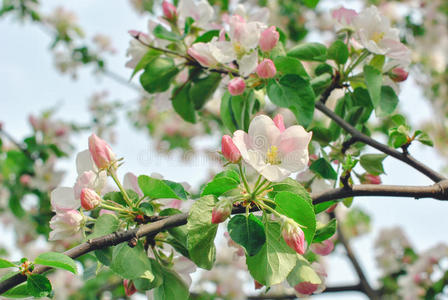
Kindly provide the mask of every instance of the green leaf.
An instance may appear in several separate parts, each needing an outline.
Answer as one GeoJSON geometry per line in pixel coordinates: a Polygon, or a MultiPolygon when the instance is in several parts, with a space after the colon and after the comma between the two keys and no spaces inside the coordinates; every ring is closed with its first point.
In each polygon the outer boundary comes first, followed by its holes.
{"type": "Polygon", "coordinates": [[[188,218],[187,227],[188,231],[187,242],[188,250],[190,255],[190,259],[199,267],[210,270],[213,266],[216,256],[216,249],[214,243],[218,225],[211,223],[212,210],[216,202],[216,197],[209,195],[199,198],[192,206],[188,218]]]}
{"type": "Polygon", "coordinates": [[[161,266],[162,275],[163,279],[163,283],[155,289],[153,294],[154,300],[166,300],[170,299],[183,300],[187,300],[189,297],[189,290],[186,284],[177,273],[170,269],[161,266]]]}
{"type": "Polygon", "coordinates": [[[233,119],[233,115],[230,101],[232,97],[228,91],[226,91],[222,97],[221,100],[220,110],[220,114],[222,121],[224,125],[228,130],[228,131],[232,133],[237,130],[236,129],[236,124],[233,119]]]}
{"type": "Polygon", "coordinates": [[[153,31],[154,36],[161,39],[172,41],[177,41],[181,39],[181,36],[168,30],[163,26],[159,24],[159,25],[156,26],[153,31]]]}
{"type": "Polygon", "coordinates": [[[308,202],[310,204],[312,204],[312,200],[310,195],[306,189],[298,182],[295,180],[291,178],[287,178],[283,181],[278,183],[275,183],[272,187],[273,191],[269,193],[269,197],[274,198],[275,198],[275,196],[278,192],[287,191],[291,192],[297,195],[308,202]]]}
{"type": "Polygon", "coordinates": [[[371,60],[369,63],[369,65],[377,69],[377,70],[382,71],[385,61],[385,56],[383,55],[375,55],[371,60]]]}
{"type": "Polygon", "coordinates": [[[313,118],[314,111],[315,95],[309,83],[309,82],[297,75],[289,74],[282,77],[278,83],[275,79],[269,81],[267,89],[268,96],[272,102],[278,106],[291,109],[290,110],[294,113],[299,124],[307,128],[313,118]]]}
{"type": "Polygon", "coordinates": [[[210,73],[209,75],[203,78],[194,81],[189,91],[189,97],[194,104],[196,110],[200,110],[213,94],[219,85],[222,78],[221,74],[217,73],[210,73]]]}
{"type": "Polygon", "coordinates": [[[118,230],[119,228],[119,222],[118,218],[114,215],[110,214],[104,214],[100,216],[99,216],[93,228],[93,232],[87,238],[91,239],[103,236],[114,232],[118,230]]]}
{"type": "Polygon", "coordinates": [[[433,147],[433,142],[427,133],[423,132],[419,130],[417,130],[414,135],[416,138],[414,139],[425,145],[433,147]]]}
{"type": "Polygon", "coordinates": [[[170,199],[173,198],[177,199],[181,199],[175,192],[171,187],[162,180],[157,179],[144,175],[138,176],[138,183],[140,188],[145,196],[151,199],[162,199],[166,198],[170,199]]]}
{"type": "Polygon", "coordinates": [[[337,203],[336,201],[329,201],[325,202],[314,205],[314,210],[316,215],[326,210],[332,206],[333,205],[337,203]]]}
{"type": "Polygon", "coordinates": [[[296,263],[297,257],[297,253],[286,244],[281,234],[280,224],[273,222],[265,222],[266,238],[266,242],[260,251],[255,256],[246,256],[246,261],[249,271],[253,278],[263,285],[270,286],[280,283],[285,280],[290,271],[292,270],[296,263]]]}
{"type": "Polygon", "coordinates": [[[337,223],[336,219],[332,219],[331,221],[324,225],[325,224],[318,223],[315,236],[313,240],[313,243],[318,243],[326,240],[333,236],[335,234],[337,227],[337,223]]]}
{"type": "Polygon", "coordinates": [[[6,292],[0,295],[0,296],[8,298],[25,298],[33,296],[29,293],[27,286],[27,283],[22,283],[24,284],[21,284],[12,288],[6,292]]]}
{"type": "Polygon", "coordinates": [[[189,95],[189,91],[191,87],[191,83],[187,83],[185,86],[181,86],[173,89],[172,98],[172,105],[175,111],[186,121],[192,123],[196,123],[196,115],[194,103],[191,99],[189,95]]]}
{"type": "Polygon", "coordinates": [[[240,178],[238,172],[237,172],[233,170],[226,170],[224,171],[219,173],[214,176],[214,179],[223,178],[231,178],[239,183],[240,183],[240,178]]]}
{"type": "Polygon", "coordinates": [[[331,83],[332,81],[332,75],[329,73],[324,73],[314,78],[310,81],[310,83],[315,94],[317,95],[321,94],[331,83]]]}
{"type": "Polygon", "coordinates": [[[360,163],[363,168],[369,173],[373,175],[379,175],[384,173],[383,164],[383,160],[388,156],[384,154],[365,154],[360,157],[360,163]]]}
{"type": "Polygon", "coordinates": [[[15,267],[17,266],[11,262],[10,262],[7,260],[0,258],[0,268],[4,268],[15,267]]]}
{"type": "Polygon", "coordinates": [[[240,182],[231,177],[217,177],[219,178],[214,178],[213,180],[206,184],[201,194],[201,196],[211,195],[215,195],[217,197],[230,190],[234,189],[238,186],[240,182]]]}
{"type": "Polygon", "coordinates": [[[127,204],[123,197],[122,193],[120,192],[109,192],[104,195],[103,199],[108,200],[110,200],[117,203],[122,205],[127,206],[127,204]]]}
{"type": "Polygon", "coordinates": [[[162,270],[160,265],[157,261],[153,259],[149,259],[151,267],[151,272],[154,276],[154,279],[151,280],[146,277],[142,277],[135,279],[132,280],[135,286],[138,291],[143,291],[150,290],[154,288],[156,288],[162,285],[163,281],[163,275],[162,270]]]}
{"type": "Polygon", "coordinates": [[[304,3],[307,7],[312,8],[314,9],[317,5],[319,2],[319,0],[304,0],[304,3]]]}
{"type": "Polygon", "coordinates": [[[176,75],[178,74],[179,70],[175,65],[173,59],[164,57],[157,57],[147,64],[143,72],[140,77],[140,82],[143,87],[147,92],[152,93],[164,92],[164,91],[168,90],[171,83],[176,75]]]}
{"type": "Polygon", "coordinates": [[[153,49],[150,49],[141,59],[136,66],[131,76],[131,80],[134,77],[137,72],[143,69],[150,63],[155,59],[160,56],[161,52],[157,50],[153,49]]]}
{"type": "Polygon", "coordinates": [[[298,45],[289,50],[287,54],[289,56],[297,58],[301,60],[310,61],[317,61],[324,62],[327,58],[327,49],[324,44],[316,43],[303,43],[305,44],[298,45]]]}
{"type": "Polygon", "coordinates": [[[204,33],[198,37],[196,39],[192,44],[200,42],[206,43],[210,42],[213,38],[214,37],[218,37],[219,35],[219,30],[211,30],[204,33]]]}
{"type": "Polygon", "coordinates": [[[156,278],[152,272],[151,263],[141,243],[138,243],[136,247],[130,248],[127,243],[123,243],[114,247],[112,257],[112,262],[109,267],[116,273],[122,277],[126,279],[146,278],[152,282],[156,278]]]}
{"type": "Polygon", "coordinates": [[[309,78],[309,76],[306,71],[301,62],[297,59],[293,57],[281,56],[279,56],[275,58],[274,63],[278,72],[284,75],[289,74],[295,74],[305,78],[309,78]]]}
{"type": "Polygon", "coordinates": [[[263,223],[256,217],[251,213],[247,218],[243,215],[237,215],[230,219],[228,226],[228,230],[229,234],[233,241],[245,248],[247,255],[252,256],[258,253],[261,249],[266,241],[265,229],[263,223]]]}
{"type": "Polygon", "coordinates": [[[380,71],[374,67],[367,65],[364,66],[364,71],[365,81],[370,98],[372,102],[373,107],[375,108],[379,105],[381,97],[382,75],[381,71],[380,71]]]}
{"type": "Polygon", "coordinates": [[[182,184],[168,180],[163,180],[163,182],[169,186],[179,197],[179,198],[183,200],[187,200],[188,193],[186,192],[184,186],[183,188],[182,184]]]}
{"type": "Polygon", "coordinates": [[[52,287],[50,282],[44,275],[36,274],[32,274],[27,277],[27,289],[28,291],[32,296],[40,298],[41,297],[45,297],[49,295],[52,290],[52,287]]]}
{"type": "Polygon", "coordinates": [[[310,170],[319,175],[323,178],[327,179],[336,180],[337,178],[337,174],[336,172],[328,161],[324,158],[319,158],[312,163],[309,168],[310,170]]]}
{"type": "Polygon", "coordinates": [[[340,40],[336,40],[328,49],[328,58],[333,60],[337,63],[342,65],[346,63],[348,59],[349,53],[347,46],[344,42],[340,40]]]}
{"type": "Polygon", "coordinates": [[[191,27],[191,26],[195,21],[192,17],[188,17],[185,19],[184,32],[183,38],[184,37],[190,33],[191,27]]]}
{"type": "Polygon", "coordinates": [[[34,262],[37,264],[51,267],[66,270],[75,274],[77,273],[77,268],[76,263],[73,259],[66,255],[61,253],[53,252],[47,252],[41,254],[37,256],[34,262]]]}
{"type": "Polygon", "coordinates": [[[392,87],[388,86],[382,86],[381,91],[381,96],[379,104],[376,108],[375,110],[377,118],[378,117],[384,117],[389,115],[394,112],[398,104],[399,100],[392,87]]]}
{"type": "Polygon", "coordinates": [[[293,193],[287,191],[283,191],[278,193],[275,197],[275,202],[277,205],[275,209],[280,213],[292,219],[297,223],[306,227],[301,229],[304,231],[306,242],[310,245],[313,239],[315,233],[316,227],[316,219],[313,206],[305,199],[293,193]]]}
{"type": "Polygon", "coordinates": [[[303,256],[297,255],[298,259],[296,264],[292,270],[287,277],[287,281],[292,288],[301,282],[309,282],[313,284],[321,284],[321,279],[311,266],[310,264],[303,256]]]}

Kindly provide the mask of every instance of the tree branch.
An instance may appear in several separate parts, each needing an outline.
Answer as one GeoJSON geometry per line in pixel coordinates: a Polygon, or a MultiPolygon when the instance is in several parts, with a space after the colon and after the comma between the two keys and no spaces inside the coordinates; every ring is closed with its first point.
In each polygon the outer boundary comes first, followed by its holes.
{"type": "MultiPolygon", "coordinates": [[[[382,185],[356,185],[351,188],[343,188],[333,189],[322,193],[312,194],[313,204],[321,203],[353,196],[383,196],[402,197],[421,198],[425,197],[443,200],[448,200],[448,179],[430,186],[404,186],[382,185]]],[[[127,231],[122,231],[97,238],[88,241],[64,252],[68,256],[75,258],[92,251],[117,245],[130,240],[135,237],[140,238],[145,236],[154,235],[169,228],[183,225],[187,223],[187,213],[166,217],[154,218],[155,222],[143,225],[127,231]]],[[[0,294],[25,281],[27,277],[21,274],[16,275],[1,282],[0,283],[0,294]]],[[[37,266],[33,273],[38,274],[43,273],[51,268],[42,266],[37,266]]],[[[235,207],[232,213],[235,214],[245,212],[241,207],[235,207]]]]}
{"type": "Polygon", "coordinates": [[[328,108],[327,108],[323,102],[319,101],[315,102],[315,107],[336,123],[347,132],[351,134],[353,139],[364,143],[376,149],[397,159],[402,161],[421,172],[435,182],[438,182],[446,178],[444,176],[407,154],[398,151],[388,146],[381,143],[362,133],[355,128],[328,108]]]}
{"type": "MultiPolygon", "coordinates": [[[[362,292],[362,288],[360,284],[356,284],[358,285],[347,285],[330,287],[326,287],[326,288],[322,293],[322,294],[327,293],[348,292],[362,292]]],[[[296,299],[300,299],[295,295],[256,295],[252,296],[248,296],[247,299],[250,300],[281,300],[296,299]]]]}
{"type": "Polygon", "coordinates": [[[0,127],[0,135],[2,135],[5,137],[12,143],[21,151],[22,151],[24,155],[32,161],[34,161],[34,159],[32,155],[28,150],[25,145],[21,144],[17,141],[7,132],[0,127]]]}

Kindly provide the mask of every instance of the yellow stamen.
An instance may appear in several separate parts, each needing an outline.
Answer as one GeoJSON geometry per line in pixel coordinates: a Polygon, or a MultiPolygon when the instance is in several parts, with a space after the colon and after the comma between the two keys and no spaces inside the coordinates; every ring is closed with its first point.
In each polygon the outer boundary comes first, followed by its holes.
{"type": "Polygon", "coordinates": [[[267,163],[269,163],[272,165],[280,164],[280,162],[278,159],[278,148],[275,146],[271,146],[267,153],[267,163]]]}
{"type": "Polygon", "coordinates": [[[383,38],[385,34],[384,32],[374,32],[372,36],[372,40],[376,42],[377,43],[379,43],[383,38]]]}

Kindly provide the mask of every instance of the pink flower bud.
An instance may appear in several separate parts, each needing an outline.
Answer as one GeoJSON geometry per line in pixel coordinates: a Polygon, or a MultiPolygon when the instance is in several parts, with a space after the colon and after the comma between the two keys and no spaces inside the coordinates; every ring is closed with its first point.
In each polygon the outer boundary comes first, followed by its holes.
{"type": "Polygon", "coordinates": [[[167,1],[163,1],[162,5],[163,13],[166,19],[171,20],[175,19],[177,17],[177,13],[176,8],[174,5],[167,1]]]}
{"type": "Polygon", "coordinates": [[[93,133],[89,138],[89,150],[94,161],[96,165],[99,169],[105,169],[109,168],[113,164],[114,164],[116,160],[115,155],[109,145],[105,141],[98,137],[93,133]]]}
{"type": "Polygon", "coordinates": [[[334,247],[334,243],[330,240],[326,240],[321,243],[315,243],[310,246],[311,251],[319,255],[325,256],[329,254],[333,251],[334,247]]]}
{"type": "Polygon", "coordinates": [[[257,73],[260,78],[271,78],[275,76],[276,72],[276,68],[272,60],[268,59],[265,59],[257,66],[256,71],[257,73]]]}
{"type": "Polygon", "coordinates": [[[129,280],[125,279],[124,278],[123,283],[124,287],[126,296],[130,297],[131,296],[137,292],[136,288],[133,282],[129,280]]]}
{"type": "Polygon", "coordinates": [[[259,42],[259,47],[260,45],[261,50],[265,52],[270,51],[276,46],[279,40],[279,34],[276,30],[276,26],[271,26],[263,31],[261,34],[259,42]]]}
{"type": "Polygon", "coordinates": [[[399,67],[392,69],[389,74],[389,77],[395,82],[401,82],[405,81],[408,77],[408,72],[402,68],[397,68],[399,67]]]}
{"type": "Polygon", "coordinates": [[[264,285],[255,280],[254,281],[254,286],[256,290],[259,289],[263,288],[264,285]]]}
{"type": "Polygon", "coordinates": [[[314,284],[310,282],[301,282],[295,286],[294,289],[299,293],[305,295],[310,295],[314,293],[316,291],[319,286],[319,284],[314,284]]]}
{"type": "Polygon", "coordinates": [[[336,203],[334,204],[327,209],[326,210],[327,213],[331,213],[334,212],[334,211],[336,208],[338,204],[339,203],[336,203]]]}
{"type": "Polygon", "coordinates": [[[229,135],[224,135],[222,138],[222,148],[221,150],[224,157],[230,162],[235,163],[239,161],[241,157],[241,154],[239,150],[234,143],[232,139],[229,135]]]}
{"type": "Polygon", "coordinates": [[[349,25],[351,24],[353,20],[358,14],[355,10],[351,9],[347,9],[343,7],[339,7],[341,8],[332,11],[332,17],[340,23],[344,25],[349,25]]]}
{"type": "Polygon", "coordinates": [[[29,174],[25,174],[21,176],[19,180],[20,180],[20,183],[24,186],[29,186],[30,182],[31,183],[32,178],[29,174]]]}
{"type": "Polygon", "coordinates": [[[239,95],[243,93],[245,89],[245,82],[242,78],[238,77],[233,79],[228,83],[228,91],[229,91],[231,95],[235,96],[239,95]]]}
{"type": "Polygon", "coordinates": [[[299,254],[303,255],[305,252],[305,238],[304,233],[300,227],[293,221],[288,219],[284,222],[283,226],[282,235],[284,239],[288,246],[294,250],[299,254]]]}
{"type": "Polygon", "coordinates": [[[285,128],[283,116],[280,114],[278,114],[274,117],[273,121],[276,126],[280,131],[281,132],[285,131],[285,128]]]}
{"type": "Polygon", "coordinates": [[[212,221],[211,219],[212,224],[218,224],[225,221],[230,215],[232,211],[232,203],[226,199],[224,199],[217,203],[217,205],[213,208],[212,213],[212,221]]]}
{"type": "Polygon", "coordinates": [[[101,202],[102,200],[100,196],[93,190],[88,188],[83,188],[80,195],[81,205],[85,210],[91,210],[98,206],[101,202]]]}
{"type": "Polygon", "coordinates": [[[361,183],[366,184],[382,184],[380,176],[376,175],[368,174],[368,173],[364,175],[361,180],[361,183]]]}

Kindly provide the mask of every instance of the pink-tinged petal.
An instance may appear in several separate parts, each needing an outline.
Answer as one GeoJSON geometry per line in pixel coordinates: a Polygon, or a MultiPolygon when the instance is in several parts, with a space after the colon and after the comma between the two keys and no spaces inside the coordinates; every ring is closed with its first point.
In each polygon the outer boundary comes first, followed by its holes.
{"type": "Polygon", "coordinates": [[[94,134],[89,137],[89,150],[94,162],[99,169],[105,169],[109,168],[113,164],[114,164],[116,160],[115,155],[110,147],[105,141],[94,134]]]}
{"type": "Polygon", "coordinates": [[[309,158],[308,157],[308,151],[306,150],[297,150],[295,151],[289,152],[289,153],[283,156],[282,155],[281,162],[280,167],[281,167],[287,170],[291,173],[292,173],[304,170],[308,165],[309,158]]]}
{"type": "Polygon", "coordinates": [[[89,150],[88,149],[78,153],[76,157],[76,161],[77,171],[78,175],[88,171],[96,171],[98,170],[94,162],[89,150]]]}
{"type": "Polygon", "coordinates": [[[274,117],[273,121],[274,123],[280,131],[280,132],[284,132],[286,128],[285,128],[283,115],[279,114],[278,114],[274,117]]]}
{"type": "Polygon", "coordinates": [[[265,52],[270,51],[276,46],[279,40],[279,34],[275,26],[271,26],[263,31],[261,34],[260,40],[259,41],[260,49],[265,52]]]}
{"type": "Polygon", "coordinates": [[[353,20],[358,14],[355,10],[351,9],[347,9],[343,7],[339,7],[341,8],[332,11],[332,17],[340,23],[344,25],[349,25],[351,24],[353,20]]]}
{"type": "Polygon", "coordinates": [[[272,119],[265,115],[259,115],[254,118],[250,124],[248,132],[252,143],[251,148],[255,150],[260,151],[263,153],[267,153],[271,146],[275,144],[280,135],[280,130],[277,128],[272,119]]]}
{"type": "Polygon", "coordinates": [[[59,187],[52,191],[50,196],[51,200],[51,204],[53,208],[53,210],[57,212],[61,211],[72,210],[78,209],[80,206],[80,202],[75,199],[75,197],[73,188],[67,187],[59,187]]]}
{"type": "Polygon", "coordinates": [[[222,146],[221,150],[224,157],[230,162],[235,163],[239,161],[241,157],[241,154],[237,147],[234,143],[232,139],[229,135],[224,135],[222,138],[222,143],[221,141],[222,146]]]}
{"type": "Polygon", "coordinates": [[[310,282],[302,282],[298,284],[293,288],[297,291],[297,292],[303,295],[310,295],[312,294],[318,289],[319,285],[320,284],[314,284],[310,282]]]}
{"type": "Polygon", "coordinates": [[[333,251],[334,247],[334,243],[330,240],[326,240],[321,243],[315,243],[310,246],[311,251],[319,255],[325,256],[330,254],[333,251]]]}
{"type": "Polygon", "coordinates": [[[143,194],[138,184],[138,179],[136,175],[130,172],[129,172],[124,175],[123,183],[123,187],[126,189],[130,189],[134,191],[141,197],[143,196],[143,194]]]}
{"type": "Polygon", "coordinates": [[[59,211],[50,221],[49,225],[52,230],[49,235],[49,241],[56,240],[62,240],[68,238],[72,238],[79,230],[84,218],[77,210],[68,210],[64,211],[59,211]]]}
{"type": "Polygon", "coordinates": [[[81,206],[86,210],[91,210],[95,208],[99,205],[101,204],[102,200],[100,196],[93,190],[88,188],[84,188],[81,192],[80,198],[81,202],[81,206]]]}
{"type": "Polygon", "coordinates": [[[281,154],[285,155],[291,152],[300,150],[304,151],[308,151],[308,145],[311,140],[312,136],[312,132],[306,132],[304,128],[298,125],[288,127],[284,132],[282,132],[276,144],[281,154]]]}
{"type": "Polygon", "coordinates": [[[191,56],[197,61],[204,67],[210,67],[215,65],[218,63],[215,58],[214,58],[212,53],[208,44],[204,43],[195,43],[197,44],[193,44],[188,50],[187,53],[191,56]]]}
{"type": "Polygon", "coordinates": [[[219,201],[213,209],[212,212],[212,216],[211,223],[214,224],[218,224],[225,221],[230,215],[232,211],[232,201],[231,203],[228,199],[224,199],[219,201]]]}

